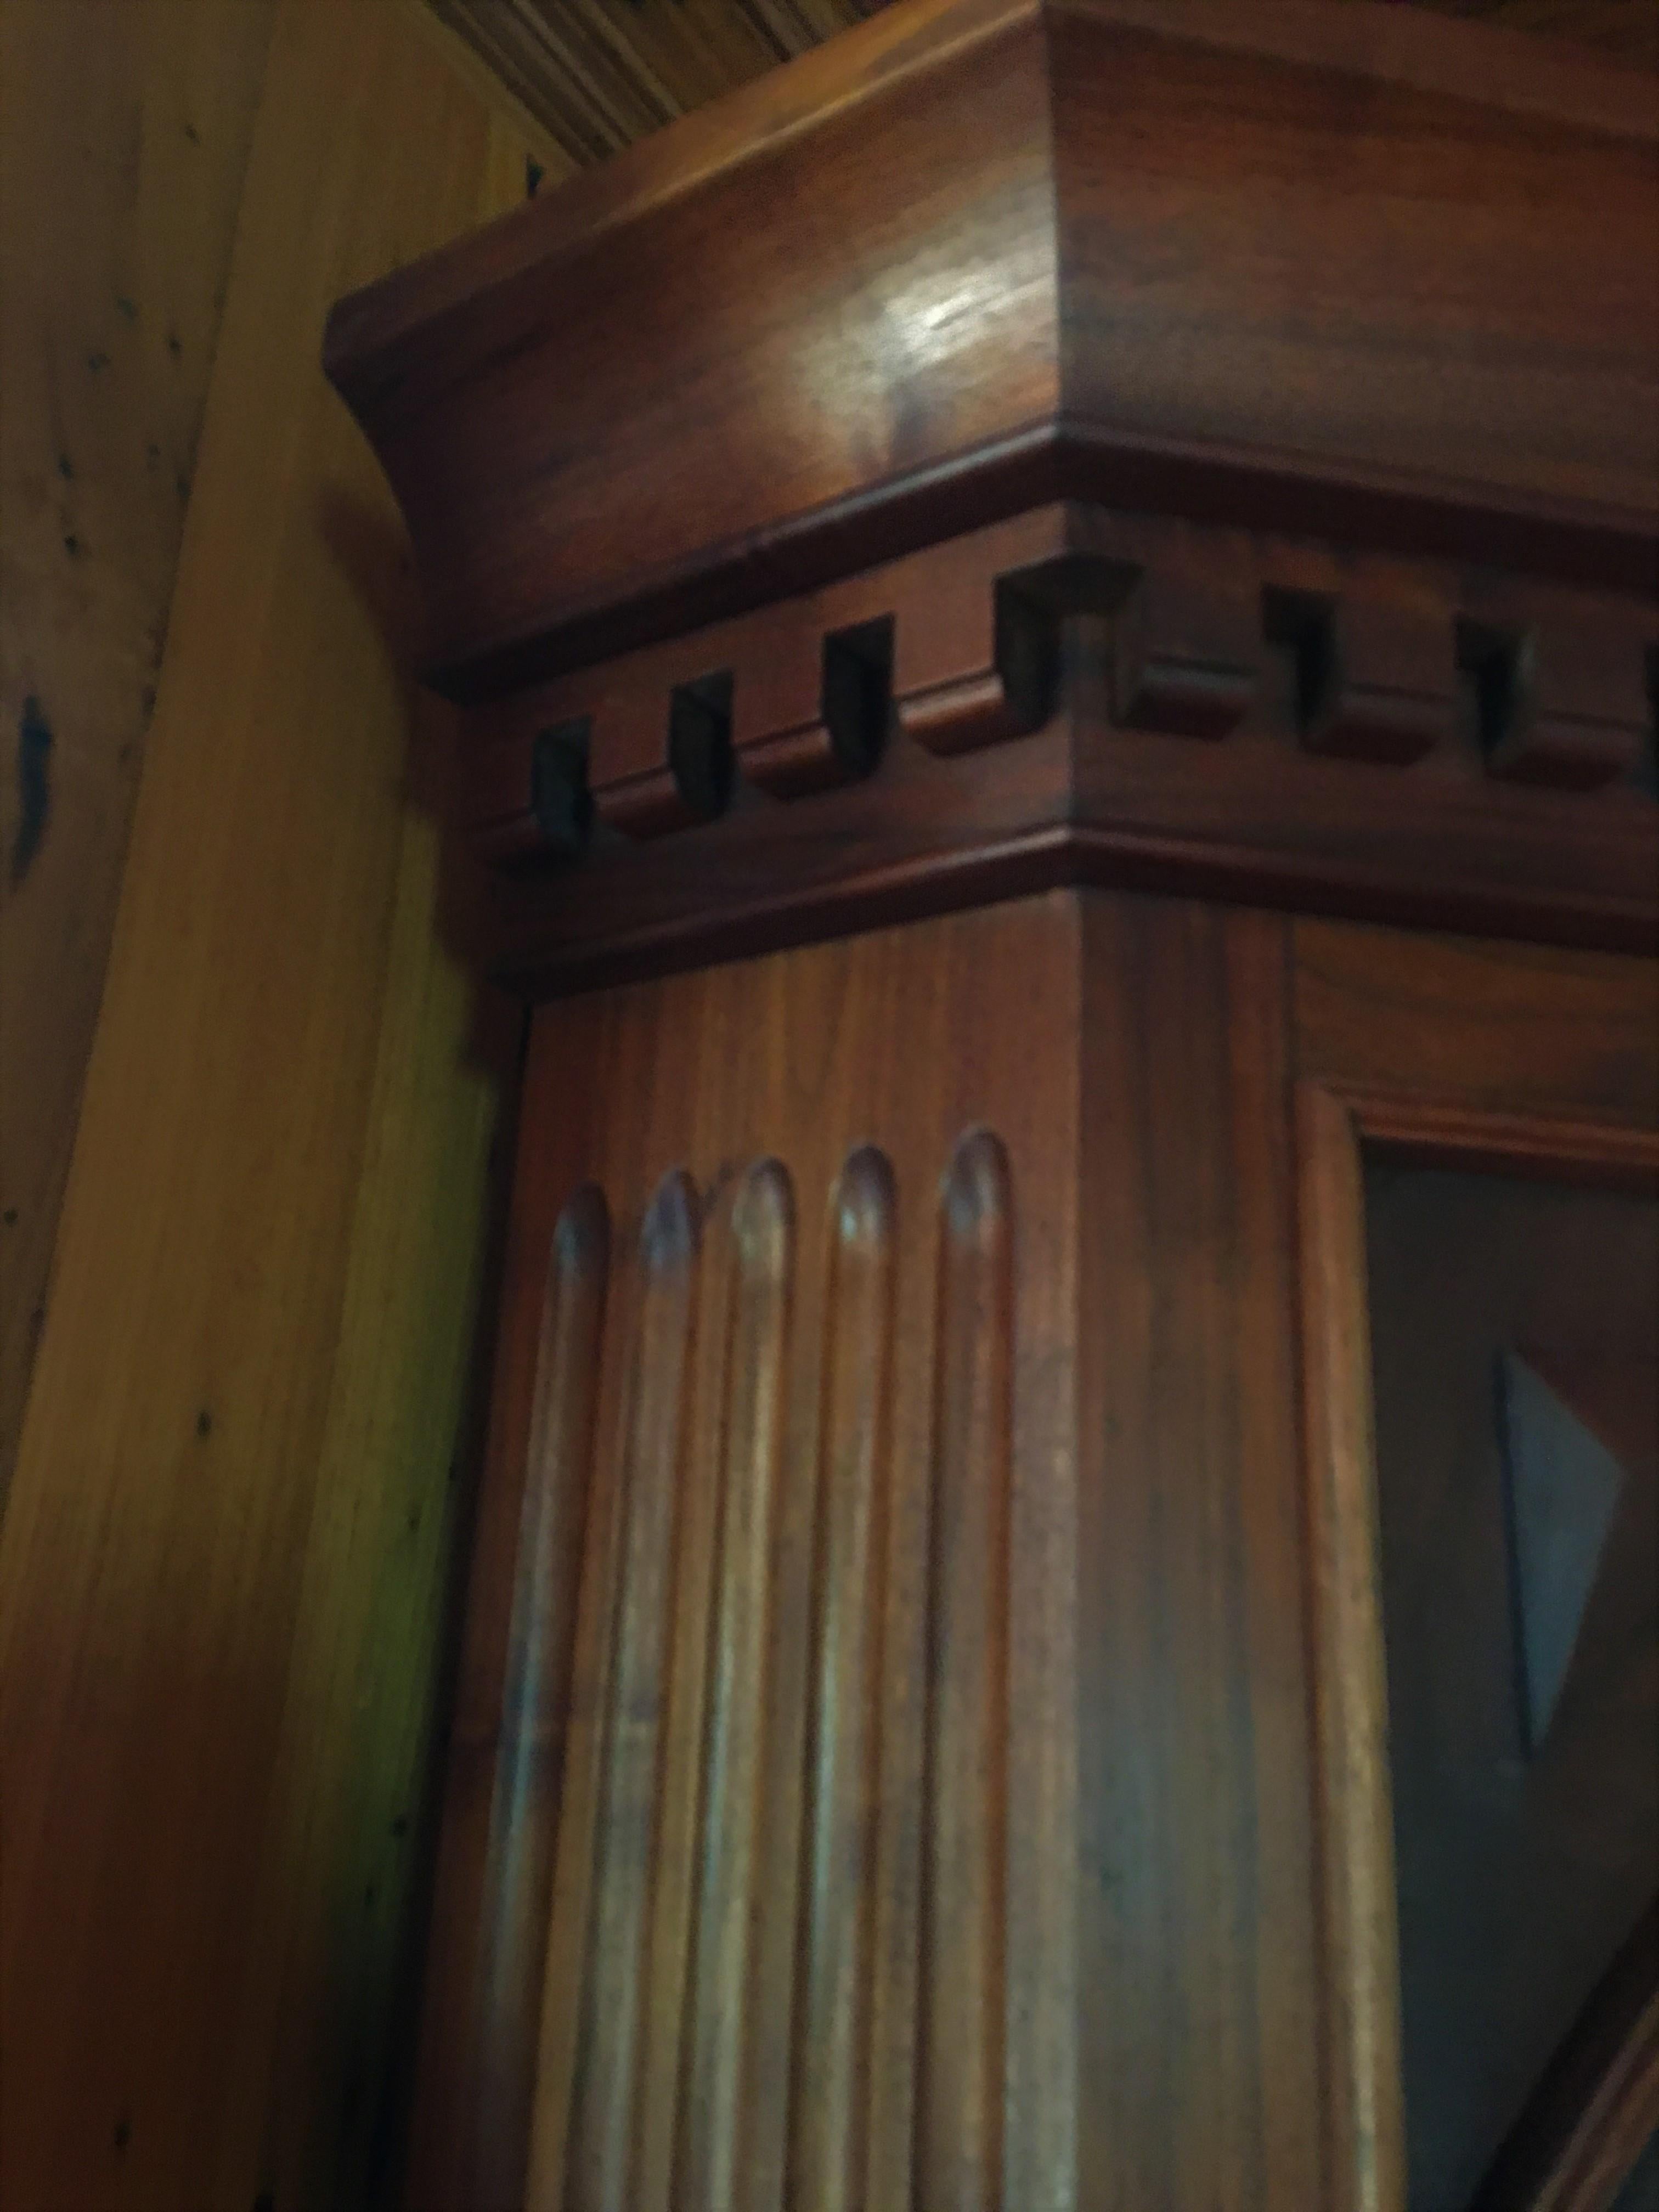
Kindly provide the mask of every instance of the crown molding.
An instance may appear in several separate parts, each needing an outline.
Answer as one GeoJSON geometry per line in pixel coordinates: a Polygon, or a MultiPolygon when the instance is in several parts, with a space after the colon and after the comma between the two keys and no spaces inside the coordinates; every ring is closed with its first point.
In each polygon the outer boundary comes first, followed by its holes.
{"type": "Polygon", "coordinates": [[[373,441],[405,511],[431,613],[428,679],[468,708],[471,819],[503,882],[495,963],[544,988],[1055,880],[1127,880],[1591,943],[1647,945],[1659,923],[1651,757],[1659,536],[1659,272],[1634,242],[1659,230],[1659,132],[1648,82],[1523,37],[1403,9],[1308,0],[901,0],[901,5],[335,309],[326,366],[373,441]],[[1190,661],[1184,708],[1151,707],[1126,677],[1160,607],[1190,661]],[[1216,668],[1232,671],[1225,744],[1182,725],[1216,668]],[[1369,664],[1345,706],[1308,708],[1308,667],[1369,664]]]}

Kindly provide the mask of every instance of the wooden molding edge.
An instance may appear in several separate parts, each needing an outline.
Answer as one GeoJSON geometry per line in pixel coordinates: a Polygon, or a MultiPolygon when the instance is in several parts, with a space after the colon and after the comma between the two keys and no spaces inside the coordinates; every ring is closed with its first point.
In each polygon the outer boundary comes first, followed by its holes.
{"type": "Polygon", "coordinates": [[[1607,2212],[1659,2124],[1659,1897],[1656,1897],[1589,1998],[1499,2152],[1470,2212],[1607,2212]]]}
{"type": "Polygon", "coordinates": [[[1303,1083],[1296,1097],[1305,1466],[1309,1540],[1325,1985],[1331,2010],[1325,2038],[1331,2201],[1335,2212],[1405,2212],[1405,2148],[1395,1866],[1387,1746],[1387,1692],[1381,1618],[1360,1131],[1352,1109],[1332,1091],[1303,1083]]]}
{"type": "MultiPolygon", "coordinates": [[[[1296,1094],[1304,1446],[1326,1985],[1329,1993],[1328,2105],[1333,2205],[1340,2212],[1406,2212],[1405,2121],[1401,2081],[1399,1965],[1369,1320],[1362,1147],[1375,1144],[1432,1163],[1649,1188],[1659,1173],[1659,1129],[1543,1114],[1510,1115],[1398,1094],[1349,1089],[1304,1076],[1296,1094]]],[[[1659,2119],[1659,1899],[1590,2001],[1504,2149],[1472,2212],[1605,2212],[1659,2119]]]]}
{"type": "Polygon", "coordinates": [[[1659,831],[1652,673],[1659,665],[1659,612],[1629,599],[1554,591],[1474,571],[1352,554],[1280,534],[1206,531],[1073,501],[1054,504],[468,712],[466,833],[497,878],[487,963],[525,989],[560,992],[1071,883],[1229,897],[1245,902],[1628,951],[1659,945],[1659,831]]]}

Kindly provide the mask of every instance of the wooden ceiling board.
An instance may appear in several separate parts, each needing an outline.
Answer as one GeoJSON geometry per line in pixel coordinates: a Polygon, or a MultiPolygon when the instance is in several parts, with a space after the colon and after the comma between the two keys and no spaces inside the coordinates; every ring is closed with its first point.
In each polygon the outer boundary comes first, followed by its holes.
{"type": "MultiPolygon", "coordinates": [[[[883,0],[426,0],[434,13],[473,51],[575,163],[595,161],[810,48],[876,11],[883,0]]],[[[1489,21],[1586,45],[1613,58],[1659,71],[1659,0],[1400,0],[1443,14],[1489,21]]]]}
{"type": "Polygon", "coordinates": [[[428,0],[434,12],[492,68],[520,101],[578,162],[597,161],[805,51],[874,12],[878,0],[428,0]]]}

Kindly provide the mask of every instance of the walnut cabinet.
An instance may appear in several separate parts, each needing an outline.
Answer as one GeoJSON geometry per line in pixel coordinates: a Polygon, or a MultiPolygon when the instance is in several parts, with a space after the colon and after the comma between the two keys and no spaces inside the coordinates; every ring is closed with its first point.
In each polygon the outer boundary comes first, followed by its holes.
{"type": "Polygon", "coordinates": [[[1659,674],[1659,134],[1646,85],[1531,41],[1382,7],[1150,0],[904,0],[860,29],[336,310],[328,364],[399,492],[431,609],[425,678],[459,702],[479,960],[532,1003],[490,1434],[444,1796],[408,2185],[411,2205],[538,2212],[1589,2212],[1655,2202],[1659,2076],[1659,868],[1653,701],[1659,674]]]}

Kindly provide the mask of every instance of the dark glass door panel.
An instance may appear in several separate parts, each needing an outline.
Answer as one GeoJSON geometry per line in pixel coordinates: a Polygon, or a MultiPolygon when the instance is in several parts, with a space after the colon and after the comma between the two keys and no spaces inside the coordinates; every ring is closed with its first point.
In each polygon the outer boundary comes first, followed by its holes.
{"type": "Polygon", "coordinates": [[[1375,1157],[1366,1176],[1382,1591],[1396,1854],[1411,2212],[1465,2212],[1575,2021],[1659,1889],[1659,1205],[1644,1196],[1404,1164],[1375,1157]]]}

